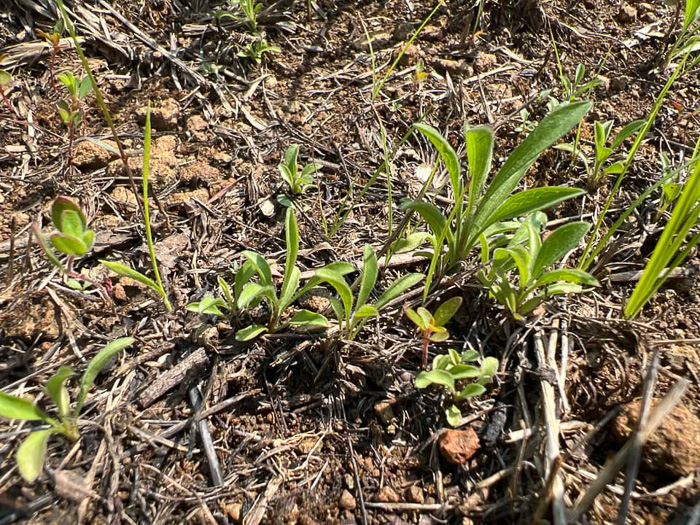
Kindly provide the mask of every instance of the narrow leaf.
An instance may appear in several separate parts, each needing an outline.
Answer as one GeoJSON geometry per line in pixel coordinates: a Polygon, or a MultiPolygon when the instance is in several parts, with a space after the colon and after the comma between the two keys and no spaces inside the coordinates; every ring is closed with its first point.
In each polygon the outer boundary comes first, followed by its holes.
{"type": "Polygon", "coordinates": [[[378,267],[376,255],[370,244],[366,244],[364,249],[363,260],[363,267],[360,287],[357,298],[355,308],[358,309],[366,303],[369,296],[375,285],[378,274],[378,267]]]}
{"type": "Polygon", "coordinates": [[[434,236],[437,237],[441,236],[445,228],[447,220],[440,210],[432,204],[421,201],[409,201],[411,200],[402,202],[400,208],[406,210],[412,210],[418,212],[421,216],[428,224],[434,236]]]}
{"type": "Polygon", "coordinates": [[[139,272],[119,263],[104,260],[100,260],[100,263],[104,265],[115,273],[132,279],[148,287],[162,295],[162,292],[156,282],[139,272]]]}
{"type": "Polygon", "coordinates": [[[460,175],[460,164],[457,154],[447,140],[442,136],[438,130],[426,124],[419,123],[412,126],[428,138],[436,148],[440,154],[448,170],[454,193],[456,197],[462,195],[462,187],[460,175]]]}
{"type": "Polygon", "coordinates": [[[42,471],[47,448],[47,443],[50,436],[54,433],[54,429],[47,429],[33,432],[25,439],[18,449],[16,457],[17,463],[20,473],[25,480],[30,483],[36,480],[42,471]]]}
{"type": "Polygon", "coordinates": [[[90,362],[82,378],[79,396],[74,412],[76,419],[80,413],[89,390],[93,384],[96,377],[115,355],[122,350],[134,343],[135,339],[132,337],[123,337],[115,340],[105,346],[90,362]]]}
{"type": "Polygon", "coordinates": [[[392,283],[381,295],[375,304],[376,310],[381,310],[383,306],[407,291],[423,280],[425,276],[420,273],[412,273],[401,277],[392,283]]]}
{"type": "Polygon", "coordinates": [[[236,333],[235,338],[237,341],[244,342],[249,341],[255,338],[261,334],[267,331],[266,327],[258,324],[254,324],[239,330],[236,333]]]}
{"type": "Polygon", "coordinates": [[[551,265],[559,261],[568,253],[576,247],[589,229],[591,224],[581,222],[574,222],[560,227],[550,234],[542,244],[532,270],[533,276],[539,276],[540,273],[551,265]]]}
{"type": "Polygon", "coordinates": [[[469,185],[469,202],[470,208],[477,203],[479,199],[491,168],[494,137],[491,127],[481,126],[467,129],[465,135],[470,180],[469,185]]]}
{"type": "Polygon", "coordinates": [[[55,374],[47,381],[46,388],[48,394],[57,407],[61,417],[66,417],[69,413],[69,409],[70,401],[68,392],[64,385],[66,379],[72,376],[74,372],[70,367],[65,366],[61,366],[55,374]]]}
{"type": "Polygon", "coordinates": [[[32,402],[23,398],[0,392],[0,416],[9,419],[32,421],[38,420],[43,421],[48,421],[49,417],[37,406],[32,402]]]}

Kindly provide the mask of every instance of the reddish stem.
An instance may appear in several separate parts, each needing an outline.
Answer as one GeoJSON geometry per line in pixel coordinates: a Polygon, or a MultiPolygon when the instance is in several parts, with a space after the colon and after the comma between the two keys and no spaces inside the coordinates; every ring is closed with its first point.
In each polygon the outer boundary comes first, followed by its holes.
{"type": "Polygon", "coordinates": [[[425,336],[423,337],[422,358],[422,368],[425,369],[427,368],[428,354],[429,337],[425,336]]]}

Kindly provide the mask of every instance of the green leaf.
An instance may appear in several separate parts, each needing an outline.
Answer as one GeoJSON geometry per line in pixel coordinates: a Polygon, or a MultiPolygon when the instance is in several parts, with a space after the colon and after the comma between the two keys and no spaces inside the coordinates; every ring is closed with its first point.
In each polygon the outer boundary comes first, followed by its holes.
{"type": "Polygon", "coordinates": [[[582,101],[560,106],[547,115],[537,127],[510,155],[490,185],[485,195],[481,200],[478,211],[479,223],[484,227],[497,221],[490,220],[493,213],[501,205],[516,187],[528,169],[542,152],[553,144],[579,123],[591,106],[591,102],[582,101]]]}
{"type": "Polygon", "coordinates": [[[301,326],[324,327],[328,327],[328,320],[322,315],[318,313],[303,309],[294,314],[294,316],[289,320],[289,324],[293,326],[301,326]]]}
{"type": "Polygon", "coordinates": [[[66,379],[72,376],[74,372],[70,367],[65,366],[61,366],[55,374],[47,381],[46,388],[48,394],[57,407],[60,415],[63,418],[69,414],[69,409],[70,401],[68,392],[64,385],[66,379]]]}
{"type": "Polygon", "coordinates": [[[447,168],[451,181],[454,193],[457,198],[462,195],[462,186],[460,174],[460,164],[457,154],[447,140],[442,136],[438,130],[426,124],[419,123],[412,126],[428,138],[436,148],[440,154],[447,168]]]}
{"type": "Polygon", "coordinates": [[[253,265],[259,276],[263,285],[272,285],[272,278],[271,271],[269,265],[265,259],[260,255],[254,252],[248,251],[247,250],[242,253],[253,265]]]}
{"type": "MultiPolygon", "coordinates": [[[[287,287],[283,286],[280,297],[279,305],[280,315],[292,302],[299,286],[301,271],[295,265],[287,278],[287,287]]],[[[287,273],[285,269],[285,274],[287,273]]]]}
{"type": "Polygon", "coordinates": [[[285,309],[291,301],[299,285],[300,271],[296,266],[299,247],[299,237],[298,224],[292,207],[287,209],[285,230],[286,240],[286,257],[283,281],[280,297],[280,308],[285,309]]]}
{"type": "Polygon", "coordinates": [[[156,282],[139,272],[119,263],[104,260],[100,260],[99,262],[117,274],[130,278],[140,283],[157,292],[160,296],[164,294],[156,282]]]}
{"type": "Polygon", "coordinates": [[[533,266],[532,273],[536,277],[547,268],[558,261],[577,246],[590,228],[589,223],[579,222],[575,222],[561,226],[548,236],[546,240],[543,242],[533,266]]]}
{"type": "Polygon", "coordinates": [[[83,98],[91,91],[92,85],[89,77],[87,76],[82,79],[79,85],[78,92],[78,97],[83,98]]]}
{"type": "Polygon", "coordinates": [[[636,120],[626,125],[617,135],[613,141],[611,147],[614,150],[618,148],[625,140],[637,131],[642,128],[646,122],[645,120],[636,120]]]}
{"type": "Polygon", "coordinates": [[[217,276],[217,281],[222,294],[224,295],[227,306],[231,308],[235,306],[235,301],[232,294],[230,287],[226,281],[220,276],[217,276]]]}
{"type": "Polygon", "coordinates": [[[438,369],[437,370],[423,371],[416,376],[415,383],[416,388],[422,389],[434,384],[443,386],[449,389],[451,393],[455,392],[454,378],[450,373],[444,370],[438,369]]]}
{"type": "Polygon", "coordinates": [[[563,281],[592,286],[600,286],[600,284],[591,274],[579,269],[561,269],[548,272],[543,275],[528,289],[528,293],[543,285],[559,281],[563,281]]]}
{"type": "Polygon", "coordinates": [[[700,0],[687,0],[686,3],[684,17],[684,22],[682,30],[683,31],[690,27],[700,14],[700,0]]]}
{"type": "Polygon", "coordinates": [[[76,214],[81,224],[79,231],[82,232],[82,230],[86,228],[87,222],[83,213],[76,201],[66,196],[60,196],[55,199],[52,207],[52,211],[51,215],[53,224],[57,230],[64,232],[63,222],[65,218],[64,212],[72,212],[76,214]]]}
{"type": "Polygon", "coordinates": [[[66,235],[81,238],[83,234],[84,224],[81,218],[81,214],[72,210],[64,210],[61,215],[61,225],[60,232],[66,235]]]}
{"type": "Polygon", "coordinates": [[[434,324],[437,326],[444,326],[456,313],[459,309],[462,303],[462,297],[453,297],[442,303],[436,311],[434,315],[434,324]]]}
{"type": "Polygon", "coordinates": [[[432,363],[432,370],[446,370],[451,364],[449,356],[445,355],[436,355],[432,363]]]}
{"type": "Polygon", "coordinates": [[[31,483],[39,476],[42,471],[47,448],[47,443],[50,436],[55,432],[54,429],[50,429],[32,432],[23,442],[17,450],[16,460],[21,475],[26,481],[31,483]]]}
{"type": "Polygon", "coordinates": [[[560,202],[585,194],[584,190],[574,188],[556,187],[541,187],[527,190],[514,194],[501,204],[484,223],[479,223],[479,233],[484,229],[494,223],[526,215],[534,211],[542,210],[560,202]]]}
{"type": "Polygon", "coordinates": [[[267,329],[264,325],[254,324],[239,330],[236,332],[235,339],[240,342],[246,342],[251,340],[255,338],[261,334],[267,331],[267,329]]]}
{"type": "Polygon", "coordinates": [[[83,242],[86,247],[86,251],[87,251],[91,250],[94,244],[94,231],[90,230],[88,230],[84,232],[82,239],[83,242]]]}
{"type": "Polygon", "coordinates": [[[479,368],[471,365],[463,364],[457,364],[449,370],[455,380],[459,380],[463,379],[479,377],[481,375],[479,368]]]}
{"type": "Polygon", "coordinates": [[[606,134],[602,124],[597,121],[594,124],[594,141],[596,148],[596,157],[598,160],[602,160],[606,157],[599,152],[604,148],[606,140],[606,134]]]}
{"type": "Polygon", "coordinates": [[[461,422],[462,416],[460,409],[454,404],[448,407],[445,411],[446,419],[449,425],[455,427],[461,422]]]}
{"type": "Polygon", "coordinates": [[[432,235],[426,232],[416,232],[405,237],[407,238],[399,239],[393,244],[392,249],[393,253],[403,253],[413,251],[425,242],[432,235]]]}
{"type": "Polygon", "coordinates": [[[412,273],[401,277],[392,283],[380,296],[378,300],[375,304],[375,307],[379,310],[388,303],[401,295],[423,280],[425,276],[420,273],[412,273]]]}
{"type": "Polygon", "coordinates": [[[421,201],[414,201],[406,200],[400,206],[402,210],[412,210],[419,213],[420,215],[428,224],[432,232],[435,237],[440,237],[445,229],[447,220],[440,210],[432,204],[421,201]]]}
{"type": "Polygon", "coordinates": [[[450,334],[443,327],[442,330],[433,332],[428,339],[432,342],[443,342],[449,339],[450,334]]]}
{"type": "Polygon", "coordinates": [[[491,168],[494,138],[492,128],[484,126],[470,128],[465,131],[465,136],[470,177],[469,188],[469,199],[470,207],[476,204],[481,195],[485,183],[491,168]]]}
{"type": "Polygon", "coordinates": [[[132,337],[123,337],[115,340],[108,344],[90,361],[86,370],[81,380],[80,390],[77,403],[74,412],[74,417],[78,417],[82,409],[85,399],[97,376],[102,370],[117,353],[134,343],[135,339],[132,337]]]}
{"type": "Polygon", "coordinates": [[[474,384],[467,385],[462,391],[457,394],[456,398],[460,400],[478,396],[484,393],[486,389],[483,385],[476,383],[472,383],[474,384]]]}
{"type": "Polygon", "coordinates": [[[374,306],[366,304],[356,310],[353,316],[353,319],[360,319],[373,318],[378,316],[379,314],[378,310],[374,306]]]}
{"type": "Polygon", "coordinates": [[[619,174],[623,172],[624,170],[624,163],[622,162],[617,162],[610,165],[604,170],[604,174],[608,175],[611,174],[619,174]]]}
{"type": "Polygon", "coordinates": [[[60,233],[56,233],[51,236],[51,243],[57,250],[67,255],[80,256],[84,255],[88,250],[88,249],[84,242],[79,238],[60,233]]]}
{"type": "Polygon", "coordinates": [[[23,398],[0,392],[0,416],[9,419],[13,419],[29,421],[49,421],[50,418],[37,406],[32,402],[23,398]]]}
{"type": "Polygon", "coordinates": [[[479,352],[478,352],[474,350],[468,350],[464,352],[463,352],[461,356],[461,361],[464,362],[472,362],[477,360],[480,356],[479,352]]]}
{"type": "Polygon", "coordinates": [[[241,294],[244,287],[250,280],[256,272],[256,269],[254,265],[251,261],[247,260],[241,267],[236,274],[235,278],[234,287],[234,299],[233,303],[235,304],[241,294]]]}
{"type": "Polygon", "coordinates": [[[237,306],[240,308],[247,308],[250,304],[263,297],[267,297],[271,302],[272,306],[276,306],[277,301],[275,295],[274,287],[270,285],[264,285],[254,282],[249,282],[243,289],[239,297],[237,306]]]}
{"type": "Polygon", "coordinates": [[[434,324],[434,319],[430,312],[425,308],[423,307],[418,307],[417,312],[418,314],[421,318],[425,326],[430,327],[434,324]]]}
{"type": "Polygon", "coordinates": [[[423,319],[416,311],[409,307],[406,307],[404,311],[405,314],[417,327],[423,331],[427,330],[428,326],[425,323],[423,319]]]}
{"type": "Polygon", "coordinates": [[[12,76],[9,72],[0,69],[0,87],[3,87],[9,85],[12,81],[12,76]]]}
{"type": "Polygon", "coordinates": [[[497,358],[492,357],[488,357],[484,359],[481,365],[480,374],[483,376],[487,376],[491,378],[495,377],[497,372],[499,363],[497,358]]]}
{"type": "Polygon", "coordinates": [[[364,249],[363,260],[363,269],[361,278],[361,282],[355,306],[357,310],[366,303],[368,298],[375,285],[378,274],[378,267],[376,255],[370,244],[366,244],[364,249]]]}
{"type": "Polygon", "coordinates": [[[344,312],[344,316],[349,323],[349,315],[352,310],[353,302],[352,292],[343,276],[331,270],[326,267],[321,269],[316,272],[316,276],[325,281],[333,287],[339,295],[343,305],[344,312]]]}

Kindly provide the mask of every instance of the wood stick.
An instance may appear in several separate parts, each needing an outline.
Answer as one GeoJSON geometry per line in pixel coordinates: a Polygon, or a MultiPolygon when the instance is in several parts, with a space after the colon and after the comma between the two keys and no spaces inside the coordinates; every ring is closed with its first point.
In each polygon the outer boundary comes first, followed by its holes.
{"type": "Polygon", "coordinates": [[[209,362],[208,356],[203,348],[199,348],[171,369],[160,375],[147,390],[143,392],[139,398],[138,402],[142,409],[149,406],[164,394],[183,382],[188,372],[193,369],[204,365],[209,362]]]}

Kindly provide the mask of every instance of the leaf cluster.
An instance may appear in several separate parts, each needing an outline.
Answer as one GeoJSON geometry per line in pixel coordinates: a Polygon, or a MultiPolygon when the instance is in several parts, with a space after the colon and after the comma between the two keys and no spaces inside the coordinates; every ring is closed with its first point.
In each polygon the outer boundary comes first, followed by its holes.
{"type": "Polygon", "coordinates": [[[450,348],[447,355],[439,355],[434,358],[431,370],[419,372],[415,380],[415,386],[420,389],[424,389],[433,385],[438,385],[446,388],[451,397],[452,402],[445,410],[447,420],[450,425],[455,426],[460,422],[462,415],[457,403],[482,394],[486,391],[486,386],[495,376],[498,369],[498,359],[489,356],[483,360],[480,366],[475,366],[471,364],[478,360],[480,356],[478,352],[471,350],[460,353],[450,348]],[[467,380],[473,380],[468,384],[462,384],[467,380]]]}
{"type": "Polygon", "coordinates": [[[80,388],[77,400],[72,410],[68,391],[64,383],[75,373],[70,367],[62,366],[47,382],[45,390],[56,407],[57,419],[52,417],[32,402],[22,397],[0,392],[0,416],[10,419],[29,421],[39,421],[49,425],[48,429],[32,431],[18,448],[16,459],[21,475],[29,482],[34,481],[41,472],[46,452],[49,437],[54,434],[61,434],[73,441],[77,440],[80,436],[77,424],[77,420],[81,412],[89,391],[99,373],[118,352],[131,345],[135,341],[131,336],[115,340],[107,345],[91,360],[80,381],[80,388]]]}
{"type": "Polygon", "coordinates": [[[585,271],[578,269],[549,269],[577,246],[591,226],[585,222],[574,222],[558,227],[542,242],[540,230],[546,221],[546,216],[542,213],[535,213],[526,218],[505,246],[496,248],[491,255],[487,240],[482,236],[482,257],[485,262],[490,261],[490,268],[478,272],[479,281],[490,291],[490,295],[495,298],[509,310],[515,319],[522,320],[547,298],[553,295],[582,292],[585,286],[599,286],[598,281],[585,271]],[[517,283],[513,278],[513,273],[517,274],[517,283]]]}

